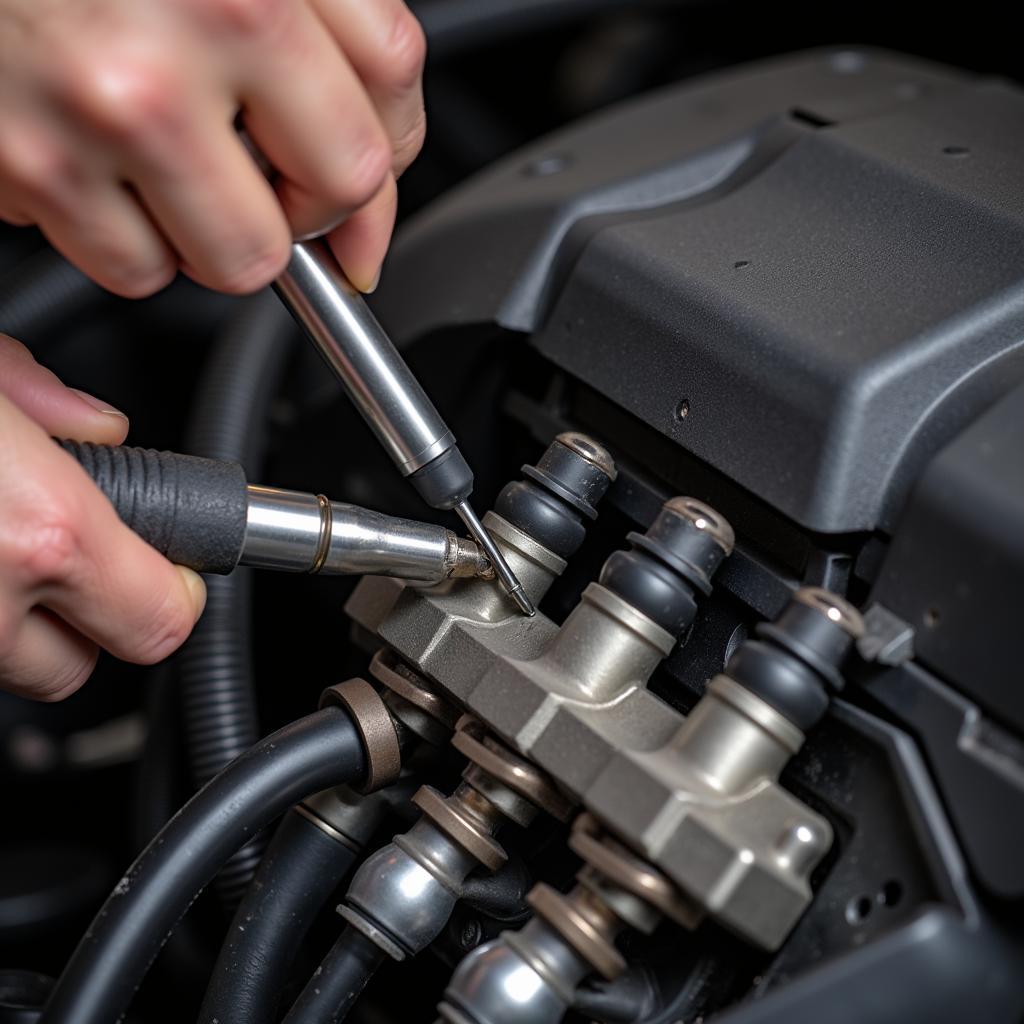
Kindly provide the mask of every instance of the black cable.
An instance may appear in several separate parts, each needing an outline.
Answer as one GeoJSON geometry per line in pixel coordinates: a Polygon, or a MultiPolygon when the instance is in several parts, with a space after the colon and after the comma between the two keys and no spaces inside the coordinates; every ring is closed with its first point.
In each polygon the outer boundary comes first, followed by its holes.
{"type": "Polygon", "coordinates": [[[235,850],[296,802],[326,787],[359,781],[365,771],[365,754],[356,728],[346,711],[331,706],[308,716],[263,739],[221,772],[186,804],[143,851],[104,903],[66,966],[42,1017],[42,1024],[112,1024],[119,1020],[171,930],[198,894],[235,850]]]}
{"type": "Polygon", "coordinates": [[[356,850],[333,838],[294,808],[285,816],[267,850],[232,923],[211,976],[198,1019],[201,1024],[269,1024],[276,1019],[277,1004],[295,954],[312,923],[356,858],[356,850]]]}
{"type": "Polygon", "coordinates": [[[363,990],[385,958],[383,950],[357,930],[349,927],[343,933],[321,963],[284,1019],[284,1024],[336,1024],[343,1021],[363,990]]]}
{"type": "MultiPolygon", "coordinates": [[[[259,734],[252,664],[252,580],[250,570],[239,569],[229,576],[206,576],[207,596],[205,612],[175,660],[180,673],[184,728],[190,772],[198,788],[255,742],[259,734]]],[[[293,322],[275,296],[268,290],[243,302],[218,341],[200,381],[186,435],[186,450],[191,454],[241,463],[249,478],[256,478],[262,466],[266,447],[268,409],[277,388],[282,368],[297,332],[293,322]]],[[[218,879],[218,890],[228,908],[233,911],[256,870],[264,846],[259,839],[234,855],[218,879]]]]}
{"type": "Polygon", "coordinates": [[[112,295],[101,288],[54,250],[47,246],[30,256],[0,280],[0,331],[18,339],[35,351],[49,340],[54,329],[66,330],[69,324],[78,323],[112,299],[112,295]]]}

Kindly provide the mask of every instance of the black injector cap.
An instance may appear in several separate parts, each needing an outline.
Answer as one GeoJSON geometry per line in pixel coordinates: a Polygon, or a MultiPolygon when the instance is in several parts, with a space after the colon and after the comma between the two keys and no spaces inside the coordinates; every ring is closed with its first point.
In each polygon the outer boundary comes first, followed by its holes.
{"type": "Polygon", "coordinates": [[[725,668],[726,674],[764,700],[805,732],[814,725],[827,709],[830,697],[843,686],[843,678],[840,669],[852,646],[864,631],[863,620],[855,608],[834,594],[817,586],[798,589],[776,622],[760,624],[755,630],[756,638],[746,641],[735,653],[725,668]]]}
{"type": "Polygon", "coordinates": [[[585,537],[584,519],[594,520],[597,515],[596,506],[616,477],[615,463],[605,449],[584,434],[569,432],[558,435],[535,466],[522,466],[522,472],[527,479],[510,483],[500,493],[494,507],[495,513],[562,558],[568,558],[579,548],[585,537]]]}
{"type": "Polygon", "coordinates": [[[716,511],[693,498],[677,497],[666,502],[645,534],[630,533],[627,538],[633,550],[616,552],[607,559],[598,581],[674,636],[680,635],[691,625],[696,613],[696,592],[710,594],[712,575],[734,547],[734,533],[728,522],[716,511]]]}

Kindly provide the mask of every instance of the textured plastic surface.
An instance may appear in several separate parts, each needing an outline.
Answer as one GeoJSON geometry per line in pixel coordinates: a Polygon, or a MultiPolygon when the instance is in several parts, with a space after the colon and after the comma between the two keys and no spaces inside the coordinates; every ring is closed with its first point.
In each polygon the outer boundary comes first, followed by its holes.
{"type": "Polygon", "coordinates": [[[490,322],[528,333],[545,356],[805,527],[835,534],[889,527],[917,474],[932,453],[1024,374],[1024,279],[1019,258],[1024,244],[1024,95],[1008,85],[974,80],[909,58],[866,52],[818,52],[729,72],[663,92],[574,126],[512,157],[440,202],[401,234],[375,305],[399,340],[455,324],[490,322]]]}
{"type": "Polygon", "coordinates": [[[1012,1024],[1020,1019],[1024,1004],[1017,964],[992,932],[964,922],[946,908],[925,909],[916,920],[856,951],[821,966],[763,998],[718,1016],[722,1024],[789,1024],[811,1020],[826,1024],[905,1024],[912,1021],[954,1024],[967,1020],[1012,1024]]]}
{"type": "Polygon", "coordinates": [[[871,597],[915,627],[914,647],[917,657],[1003,720],[1024,732],[1024,687],[1020,686],[1021,664],[1020,631],[1024,600],[1021,593],[1024,562],[1024,387],[1018,388],[983,415],[933,460],[911,496],[871,597]]]}
{"type": "Polygon", "coordinates": [[[970,865],[984,887],[1004,899],[1020,900],[1024,895],[1024,743],[981,714],[979,708],[919,666],[911,663],[874,674],[862,682],[873,698],[914,733],[927,756],[970,865]]]}
{"type": "Polygon", "coordinates": [[[122,521],[169,560],[202,572],[226,574],[234,570],[242,551],[246,529],[247,501],[245,473],[239,464],[125,446],[116,447],[64,441],[59,444],[80,463],[113,505],[122,521]]]}

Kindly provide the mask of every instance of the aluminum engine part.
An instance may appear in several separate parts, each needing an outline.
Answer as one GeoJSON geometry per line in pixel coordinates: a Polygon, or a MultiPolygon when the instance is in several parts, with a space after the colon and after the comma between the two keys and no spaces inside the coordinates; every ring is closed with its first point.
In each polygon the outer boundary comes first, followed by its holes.
{"type": "MultiPolygon", "coordinates": [[[[671,634],[601,583],[591,584],[560,630],[541,614],[526,624],[521,618],[496,624],[488,621],[488,605],[479,606],[474,583],[425,592],[408,589],[378,624],[378,635],[512,746],[535,762],[609,828],[640,852],[704,910],[762,948],[776,948],[810,901],[809,874],[832,842],[829,824],[778,785],[778,772],[803,741],[801,731],[764,701],[720,680],[692,723],[646,690],[646,680],[675,643],[671,634]]],[[[690,501],[678,503],[672,513],[690,523],[718,524],[716,512],[690,501]]],[[[355,613],[368,596],[362,584],[351,602],[355,613]]]]}

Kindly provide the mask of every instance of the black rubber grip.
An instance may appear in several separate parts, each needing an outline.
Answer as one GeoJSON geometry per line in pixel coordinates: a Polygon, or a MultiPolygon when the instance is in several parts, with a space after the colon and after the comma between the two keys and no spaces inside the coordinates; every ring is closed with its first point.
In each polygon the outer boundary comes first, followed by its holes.
{"type": "Polygon", "coordinates": [[[228,574],[236,567],[243,550],[247,516],[247,493],[244,469],[236,463],[126,446],[107,446],[63,440],[57,443],[76,459],[111,502],[123,522],[148,543],[173,562],[205,573],[228,574]]]}

